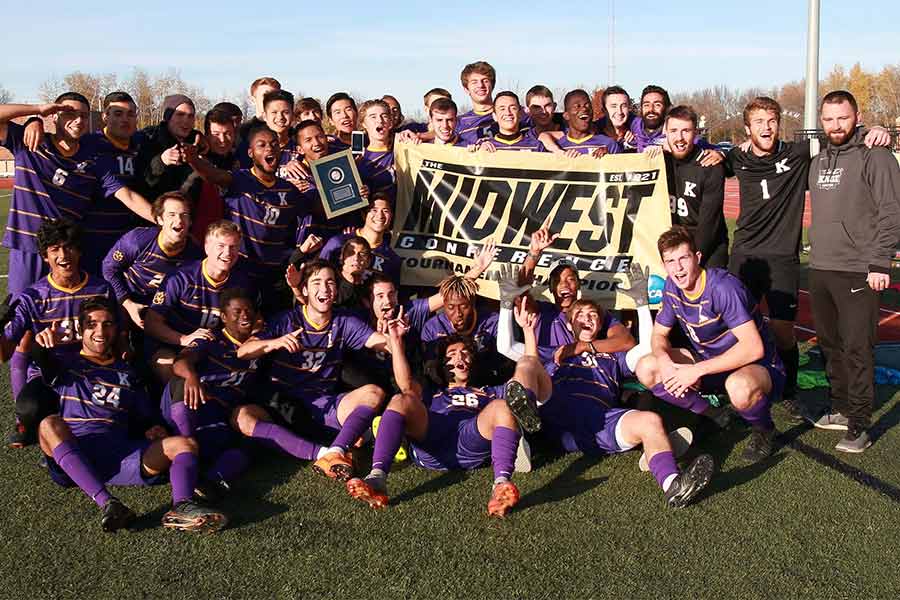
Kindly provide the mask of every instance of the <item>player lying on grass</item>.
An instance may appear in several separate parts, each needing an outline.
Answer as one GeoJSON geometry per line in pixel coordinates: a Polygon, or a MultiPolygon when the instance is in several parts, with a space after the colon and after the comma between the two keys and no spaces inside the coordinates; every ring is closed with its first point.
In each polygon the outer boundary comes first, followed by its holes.
{"type": "Polygon", "coordinates": [[[197,504],[193,499],[197,467],[197,444],[191,437],[167,436],[160,425],[146,427],[154,421],[156,412],[131,367],[113,354],[112,348],[118,329],[115,304],[100,297],[85,300],[81,305],[78,318],[83,336],[80,350],[58,363],[51,386],[35,391],[36,401],[46,408],[58,404],[58,414],[50,414],[40,421],[38,442],[47,459],[50,477],[61,486],[77,486],[102,509],[101,525],[104,531],[114,531],[129,526],[136,514],[109,493],[107,485],[143,486],[160,482],[164,473],[168,472],[172,487],[173,508],[161,518],[164,527],[189,531],[216,531],[228,522],[223,512],[197,504]]]}
{"type": "Polygon", "coordinates": [[[200,456],[206,467],[197,489],[205,496],[214,497],[228,491],[233,481],[248,465],[248,457],[237,446],[241,436],[262,440],[292,456],[307,460],[315,459],[323,449],[297,436],[287,429],[275,423],[267,410],[254,402],[258,399],[258,359],[238,359],[237,349],[248,340],[257,321],[257,313],[252,296],[242,288],[231,288],[222,292],[222,328],[215,330],[213,340],[197,340],[181,352],[173,365],[175,376],[164,390],[161,403],[162,413],[169,427],[181,435],[194,437],[199,444],[200,456]]]}
{"type": "Polygon", "coordinates": [[[490,460],[494,473],[492,493],[488,505],[488,514],[503,517],[519,500],[518,488],[511,482],[520,436],[519,419],[526,428],[536,420],[535,403],[545,401],[551,394],[551,382],[538,357],[534,329],[536,314],[521,310],[515,315],[525,334],[525,355],[517,362],[514,375],[505,386],[479,387],[476,374],[475,349],[470,337],[456,334],[443,338],[438,351],[440,388],[425,405],[420,387],[413,380],[411,370],[402,348],[405,326],[394,322],[390,329],[394,375],[401,392],[391,399],[380,422],[375,441],[372,469],[365,479],[355,478],[346,483],[349,494],[377,509],[388,505],[386,480],[396,453],[405,434],[409,441],[414,461],[423,468],[436,470],[475,469],[490,460]]]}
{"type": "MultiPolygon", "coordinates": [[[[631,376],[640,357],[649,353],[652,324],[648,303],[647,286],[649,271],[643,272],[638,264],[632,264],[630,289],[618,288],[634,299],[638,312],[640,344],[625,352],[597,352],[593,347],[602,324],[602,310],[594,301],[583,299],[576,300],[567,311],[575,341],[559,348],[552,374],[553,392],[549,401],[540,405],[538,410],[543,431],[569,452],[581,452],[595,456],[624,452],[643,446],[642,465],[646,464],[663,491],[668,505],[678,509],[685,506],[708,484],[714,469],[713,459],[707,454],[699,456],[683,471],[679,472],[672,443],[666,434],[661,418],[654,412],[629,409],[621,406],[621,382],[631,376]]],[[[512,321],[514,309],[512,302],[521,290],[515,286],[515,276],[502,280],[513,283],[502,292],[501,321],[512,321]]],[[[507,357],[517,359],[525,348],[512,340],[512,326],[501,327],[503,336],[510,339],[497,341],[508,349],[507,357]]],[[[520,307],[530,300],[525,295],[518,302],[520,307]]]]}
{"type": "Polygon", "coordinates": [[[274,317],[263,331],[250,338],[239,347],[237,355],[242,361],[272,355],[268,378],[278,401],[276,408],[287,422],[293,422],[297,409],[308,414],[317,425],[337,433],[329,448],[319,449],[312,444],[308,458],[315,459],[314,470],[331,478],[346,480],[352,475],[352,458],[347,451],[370,426],[377,410],[384,400],[384,393],[376,385],[365,385],[347,393],[338,393],[337,389],[342,363],[348,350],[367,348],[388,352],[387,338],[351,313],[334,308],[337,292],[337,275],[334,267],[326,261],[315,260],[305,264],[300,274],[299,287],[303,303],[274,317]]]}
{"type": "Polygon", "coordinates": [[[668,275],[664,290],[662,308],[656,318],[651,341],[652,353],[639,360],[636,371],[641,382],[659,398],[698,414],[708,413],[712,407],[700,394],[727,391],[732,406],[753,428],[752,438],[741,457],[748,461],[758,461],[772,454],[776,431],[770,413],[771,400],[781,394],[785,378],[784,368],[757,303],[739,279],[722,269],[700,267],[701,255],[690,232],[682,226],[676,226],[659,236],[658,248],[668,275]],[[673,348],[668,339],[669,332],[678,323],[690,339],[691,348],[673,348]]]}

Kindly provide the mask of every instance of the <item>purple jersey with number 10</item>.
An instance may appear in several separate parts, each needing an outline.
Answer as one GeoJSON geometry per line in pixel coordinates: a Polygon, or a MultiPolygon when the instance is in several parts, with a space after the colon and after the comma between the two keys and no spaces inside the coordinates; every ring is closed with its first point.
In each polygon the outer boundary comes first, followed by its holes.
{"type": "Polygon", "coordinates": [[[772,338],[757,303],[741,281],[724,269],[711,268],[702,270],[699,281],[700,291],[697,295],[689,296],[675,285],[671,278],[667,278],[664,289],[662,307],[656,318],[657,323],[670,328],[679,324],[690,340],[692,348],[703,361],[721,355],[738,342],[732,331],[737,327],[751,321],[756,325],[765,348],[764,357],[757,363],[780,368],[781,364],[772,338]]]}

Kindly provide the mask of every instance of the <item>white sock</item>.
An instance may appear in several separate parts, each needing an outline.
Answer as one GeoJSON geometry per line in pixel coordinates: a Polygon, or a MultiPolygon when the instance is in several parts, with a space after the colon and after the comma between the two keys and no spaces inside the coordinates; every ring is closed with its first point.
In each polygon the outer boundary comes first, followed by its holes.
{"type": "Polygon", "coordinates": [[[321,458],[330,452],[331,452],[330,448],[322,447],[321,446],[316,455],[316,460],[320,459],[321,458]]]}
{"type": "Polygon", "coordinates": [[[663,488],[664,493],[667,492],[675,478],[677,477],[678,473],[674,473],[667,476],[662,485],[662,490],[663,488]]]}
{"type": "Polygon", "coordinates": [[[326,451],[326,454],[333,453],[345,454],[346,453],[346,449],[342,447],[338,446],[331,446],[333,447],[329,447],[326,451]]]}

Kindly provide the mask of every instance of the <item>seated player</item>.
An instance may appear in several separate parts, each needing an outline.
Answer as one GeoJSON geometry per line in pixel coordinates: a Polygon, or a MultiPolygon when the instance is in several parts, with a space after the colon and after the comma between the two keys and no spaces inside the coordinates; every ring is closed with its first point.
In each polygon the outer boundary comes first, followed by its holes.
{"type": "Polygon", "coordinates": [[[487,509],[490,516],[503,517],[519,501],[519,490],[511,481],[520,437],[518,420],[534,420],[534,402],[545,402],[552,392],[550,379],[537,357],[532,314],[530,320],[520,319],[525,337],[525,354],[517,363],[513,377],[503,386],[481,387],[474,374],[477,367],[475,348],[469,336],[452,335],[443,339],[438,350],[441,380],[438,391],[425,404],[420,386],[414,382],[409,364],[403,351],[402,326],[394,321],[389,328],[391,343],[395,350],[392,354],[394,373],[400,392],[391,399],[380,422],[375,441],[372,469],[365,479],[353,478],[346,484],[349,494],[377,509],[388,505],[386,480],[396,453],[405,435],[409,441],[413,460],[421,467],[434,470],[475,469],[490,460],[494,473],[492,492],[487,509]]]}
{"type": "MultiPolygon", "coordinates": [[[[295,247],[301,246],[301,251],[306,252],[315,240],[305,240],[306,247],[298,244],[297,235],[308,225],[311,215],[309,209],[303,206],[298,189],[277,175],[278,157],[282,150],[275,133],[265,126],[249,131],[247,141],[249,147],[247,151],[252,161],[252,167],[228,172],[215,168],[207,161],[194,154],[189,154],[189,162],[204,178],[222,187],[227,219],[237,224],[242,232],[241,254],[246,257],[249,273],[256,281],[256,289],[267,289],[281,281],[284,267],[295,247]]],[[[277,306],[277,299],[273,294],[265,300],[268,305],[277,306]]]]}
{"type": "MultiPolygon", "coordinates": [[[[49,265],[49,274],[24,290],[16,297],[10,319],[0,336],[0,352],[5,360],[12,359],[10,372],[12,399],[16,399],[29,381],[41,376],[41,371],[28,357],[34,343],[52,350],[52,355],[58,355],[82,343],[78,320],[79,308],[85,297],[102,296],[112,300],[114,296],[112,288],[98,276],[87,273],[81,267],[81,229],[67,218],[44,222],[37,233],[37,244],[41,258],[49,265]]],[[[15,429],[8,437],[10,447],[18,448],[34,441],[35,431],[26,431],[17,421],[15,429]]],[[[120,353],[128,346],[124,339],[116,342],[120,353]]]]}
{"type": "Polygon", "coordinates": [[[115,304],[103,298],[88,298],[81,304],[78,319],[83,336],[80,351],[68,356],[58,370],[49,393],[54,394],[59,402],[59,414],[52,414],[39,421],[39,440],[41,449],[47,457],[48,470],[52,479],[62,486],[77,486],[102,509],[101,528],[110,532],[127,527],[137,515],[109,493],[107,486],[140,486],[158,483],[167,471],[172,485],[172,509],[162,517],[163,527],[188,531],[212,532],[224,527],[228,520],[223,512],[193,502],[197,463],[197,443],[189,437],[166,435],[160,426],[145,428],[154,421],[154,410],[145,392],[138,384],[136,375],[129,365],[115,356],[112,347],[118,335],[115,304]]]}
{"type": "Polygon", "coordinates": [[[369,141],[364,153],[357,159],[357,167],[362,180],[372,193],[383,191],[393,200],[396,196],[396,181],[394,169],[393,136],[393,123],[390,106],[382,100],[370,100],[363,103],[360,108],[360,126],[366,133],[369,141]]]}
{"type": "Polygon", "coordinates": [[[700,394],[726,391],[733,408],[752,426],[752,438],[741,456],[747,461],[758,461],[773,453],[775,430],[770,411],[771,401],[782,393],[785,377],[784,369],[758,305],[739,279],[722,269],[700,267],[701,256],[692,235],[683,226],[676,226],[660,236],[658,248],[668,275],[664,290],[662,307],[656,318],[651,343],[652,353],[640,359],[636,371],[641,382],[660,399],[698,414],[709,414],[711,407],[700,394]],[[691,349],[672,348],[667,336],[677,322],[690,340],[691,349]]]}
{"type": "Polygon", "coordinates": [[[134,325],[143,329],[143,314],[165,277],[187,262],[202,259],[202,252],[190,239],[188,234],[191,226],[191,203],[180,192],[165,192],[152,203],[152,211],[158,226],[133,229],[116,242],[103,261],[102,275],[113,288],[117,300],[126,311],[134,325]]]}
{"type": "Polygon", "coordinates": [[[195,437],[199,445],[199,455],[205,464],[205,470],[198,489],[206,496],[213,497],[227,493],[234,481],[247,466],[249,459],[237,444],[241,437],[260,440],[297,458],[311,460],[317,458],[322,448],[299,437],[287,429],[273,422],[267,410],[255,403],[258,380],[257,359],[246,360],[238,358],[237,349],[250,338],[258,317],[252,296],[240,288],[230,288],[222,293],[222,329],[216,329],[213,340],[199,340],[183,350],[174,364],[175,375],[164,391],[162,402],[163,415],[168,425],[180,435],[195,437]]]}
{"type": "MultiPolygon", "coordinates": [[[[580,282],[578,268],[570,260],[560,259],[552,263],[548,279],[549,289],[554,299],[553,303],[537,301],[537,327],[538,351],[543,363],[549,368],[553,364],[556,351],[565,344],[576,343],[567,316],[568,311],[580,295],[580,282]]],[[[550,234],[548,227],[541,227],[532,234],[526,259],[517,274],[507,270],[500,281],[513,286],[518,282],[519,289],[509,293],[514,297],[530,288],[535,268],[543,253],[557,238],[559,234],[550,234]]],[[[599,352],[627,351],[636,344],[628,329],[607,311],[602,311],[602,323],[597,338],[590,348],[581,348],[580,352],[589,349],[599,352]]]]}
{"type": "Polygon", "coordinates": [[[568,126],[566,132],[546,132],[541,134],[540,139],[551,152],[561,153],[570,157],[575,157],[587,154],[595,158],[601,158],[607,154],[614,154],[622,152],[623,148],[616,140],[597,130],[593,122],[593,108],[590,95],[584,89],[576,89],[567,93],[564,99],[564,109],[563,118],[568,126]]]}
{"type": "Polygon", "coordinates": [[[144,315],[146,356],[155,375],[164,383],[171,379],[173,359],[181,349],[197,339],[212,339],[212,331],[220,322],[219,296],[228,287],[241,287],[255,293],[256,289],[245,267],[238,264],[241,232],[236,223],[222,220],[211,224],[207,232],[204,245],[205,259],[187,263],[167,276],[154,296],[151,305],[144,315]]]}
{"type": "Polygon", "coordinates": [[[705,167],[700,165],[698,159],[703,150],[694,143],[698,132],[698,115],[691,107],[677,106],[669,110],[664,123],[665,137],[669,151],[665,153],[672,223],[685,226],[694,236],[697,247],[701,255],[701,267],[727,268],[729,240],[723,209],[724,201],[725,172],[723,163],[705,167]]]}
{"type": "MultiPolygon", "coordinates": [[[[444,306],[444,296],[439,292],[424,298],[416,298],[400,303],[397,280],[390,278],[383,273],[375,272],[367,280],[363,301],[369,325],[376,331],[385,332],[388,322],[399,314],[404,316],[407,328],[405,347],[411,364],[421,365],[421,334],[428,319],[444,306]]],[[[345,384],[355,387],[364,383],[375,383],[389,394],[397,390],[392,381],[392,366],[390,354],[365,349],[358,352],[351,352],[342,375],[345,384]]],[[[475,282],[493,261],[495,246],[492,240],[488,240],[473,257],[473,264],[463,276],[475,282]]]]}
{"type": "MultiPolygon", "coordinates": [[[[569,309],[569,319],[576,342],[561,347],[552,375],[553,393],[549,401],[540,405],[538,410],[544,434],[559,443],[568,452],[580,452],[597,456],[628,451],[641,445],[644,451],[640,462],[647,465],[664,492],[667,503],[674,508],[684,507],[708,483],[714,468],[713,459],[707,454],[695,459],[683,473],[679,474],[672,445],[663,427],[662,420],[656,413],[622,408],[621,403],[621,382],[631,376],[639,358],[649,353],[652,324],[647,293],[648,271],[644,272],[634,263],[631,270],[631,288],[618,288],[634,299],[638,313],[641,344],[626,352],[604,352],[591,349],[601,329],[603,311],[595,301],[579,299],[569,309]]],[[[505,303],[501,311],[500,320],[512,320],[513,312],[505,303]]],[[[513,341],[510,326],[503,344],[510,347],[520,345],[513,341]]],[[[515,311],[521,314],[525,309],[521,302],[515,311]]],[[[516,320],[521,321],[521,316],[516,313],[516,320]]]]}
{"type": "Polygon", "coordinates": [[[489,152],[494,152],[498,150],[540,152],[546,151],[544,146],[530,129],[523,132],[521,128],[522,116],[522,109],[517,95],[509,90],[497,94],[493,102],[493,116],[497,124],[498,131],[489,136],[477,142],[477,149],[489,152]]]}
{"type": "Polygon", "coordinates": [[[318,100],[310,97],[304,97],[296,104],[294,114],[294,123],[300,123],[309,120],[317,122],[321,124],[323,117],[323,110],[321,105],[318,100]]]}
{"type": "Polygon", "coordinates": [[[348,94],[344,92],[339,92],[332,95],[326,103],[326,113],[335,129],[335,134],[328,137],[329,146],[336,152],[350,148],[352,132],[356,129],[359,118],[359,113],[355,100],[348,94]]]}
{"type": "Polygon", "coordinates": [[[341,367],[346,351],[367,348],[388,351],[386,338],[351,313],[334,309],[337,292],[337,276],[334,267],[326,261],[315,260],[305,264],[300,275],[299,288],[303,303],[272,318],[264,330],[243,343],[238,351],[238,358],[248,360],[271,355],[271,364],[268,375],[273,391],[278,394],[278,402],[274,407],[286,421],[293,424],[298,407],[319,426],[337,432],[331,446],[320,451],[313,466],[315,471],[331,478],[346,480],[352,475],[352,462],[348,450],[370,426],[385,395],[376,385],[366,385],[347,393],[336,393],[341,367]]]}
{"type": "Polygon", "coordinates": [[[363,227],[357,229],[355,233],[345,233],[334,236],[325,243],[320,252],[320,258],[334,262],[338,251],[349,238],[356,236],[362,237],[367,241],[372,253],[372,263],[370,268],[375,271],[382,272],[392,279],[399,282],[401,273],[402,259],[390,246],[390,236],[393,208],[390,198],[383,192],[376,192],[369,207],[365,210],[363,227]]]}

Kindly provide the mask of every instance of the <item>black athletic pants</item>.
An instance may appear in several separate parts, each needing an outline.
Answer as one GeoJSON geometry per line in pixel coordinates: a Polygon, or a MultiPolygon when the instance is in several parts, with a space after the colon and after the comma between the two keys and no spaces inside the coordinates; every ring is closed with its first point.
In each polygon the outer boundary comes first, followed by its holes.
{"type": "Polygon", "coordinates": [[[865,428],[869,427],[874,401],[874,347],[877,341],[877,330],[880,294],[867,286],[867,273],[858,273],[809,269],[809,288],[812,312],[819,344],[823,351],[826,363],[826,371],[831,388],[830,395],[832,412],[839,412],[847,416],[852,427],[865,428]]]}

